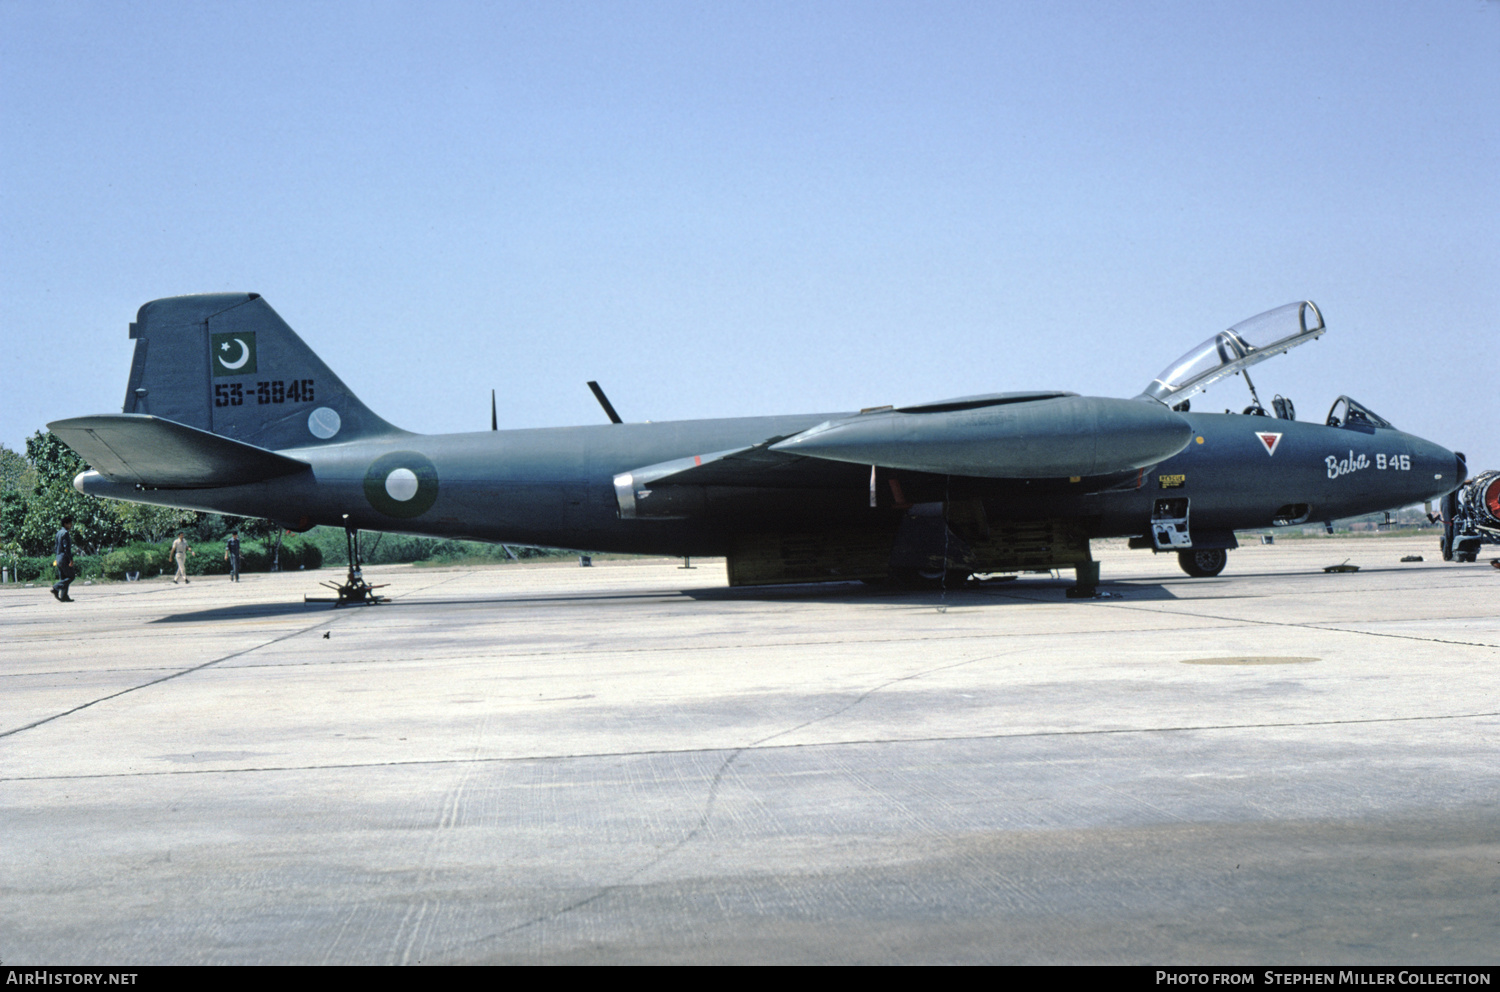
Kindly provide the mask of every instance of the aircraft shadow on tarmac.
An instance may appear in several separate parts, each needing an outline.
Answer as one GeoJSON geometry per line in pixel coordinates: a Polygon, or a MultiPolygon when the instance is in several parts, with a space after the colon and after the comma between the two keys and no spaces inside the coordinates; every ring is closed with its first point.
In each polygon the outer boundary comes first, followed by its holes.
{"type": "MultiPolygon", "coordinates": [[[[398,604],[426,609],[527,604],[577,604],[594,602],[616,606],[634,601],[655,602],[685,598],[704,603],[755,602],[814,602],[852,605],[885,602],[916,606],[1000,606],[1039,602],[1088,602],[1065,599],[1065,590],[1072,585],[1071,579],[1044,579],[1018,583],[968,583],[949,589],[906,589],[865,584],[860,582],[813,583],[740,587],[709,587],[632,591],[573,593],[528,596],[523,594],[436,599],[397,599],[398,604]]],[[[1178,598],[1159,585],[1120,586],[1119,598],[1174,600],[1178,598]]]]}
{"type": "MultiPolygon", "coordinates": [[[[906,590],[873,588],[854,583],[829,583],[741,588],[680,589],[648,593],[632,592],[530,596],[525,595],[423,600],[397,600],[401,605],[431,609],[515,606],[525,604],[579,604],[620,605],[634,601],[655,602],[685,598],[704,603],[761,602],[813,602],[841,605],[886,603],[920,607],[996,607],[1041,603],[1086,603],[1092,600],[1072,600],[1064,597],[1068,582],[1012,586],[1007,590],[965,587],[958,590],[906,590]]],[[[1132,586],[1099,598],[1120,601],[1178,600],[1182,599],[1161,586],[1132,586]]],[[[1193,599],[1239,598],[1206,596],[1193,599]]]]}
{"type": "MultiPolygon", "coordinates": [[[[1076,600],[1066,598],[1066,592],[1073,584],[1072,578],[1058,579],[1037,578],[1014,581],[965,582],[948,589],[905,589],[850,583],[697,589],[683,590],[683,595],[701,601],[816,601],[832,603],[902,602],[923,606],[1000,606],[1044,602],[1085,603],[1095,601],[1087,598],[1076,600]]],[[[1165,585],[1156,583],[1122,584],[1105,582],[1100,584],[1100,600],[1140,601],[1182,599],[1165,585]]]]}
{"type": "Polygon", "coordinates": [[[331,607],[325,603],[289,602],[251,603],[167,615],[149,622],[156,623],[204,622],[255,619],[273,617],[312,615],[331,612],[331,607]]]}
{"type": "MultiPolygon", "coordinates": [[[[624,591],[531,596],[509,595],[427,599],[397,598],[394,602],[373,607],[352,606],[337,611],[343,613],[367,609],[416,608],[426,610],[526,604],[576,604],[596,602],[602,605],[685,597],[700,602],[813,602],[856,605],[882,602],[920,607],[994,607],[1042,603],[1134,602],[1256,598],[1252,595],[1214,595],[1200,579],[1193,588],[1206,594],[1182,597],[1165,583],[1101,583],[1098,598],[1072,600],[1065,597],[1071,579],[1038,579],[1009,582],[968,582],[950,589],[899,589],[852,582],[748,587],[719,587],[642,592],[624,591]]],[[[211,622],[327,614],[335,612],[328,604],[291,601],[228,606],[162,616],[151,623],[211,622]]]]}

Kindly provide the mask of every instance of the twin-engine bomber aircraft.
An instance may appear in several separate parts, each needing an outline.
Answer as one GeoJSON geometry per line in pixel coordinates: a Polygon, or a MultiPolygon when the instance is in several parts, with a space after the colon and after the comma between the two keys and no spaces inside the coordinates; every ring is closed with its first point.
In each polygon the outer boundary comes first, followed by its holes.
{"type": "Polygon", "coordinates": [[[1189,412],[1189,396],[1260,361],[1324,334],[1322,317],[1311,301],[1282,306],[1217,334],[1173,364],[1133,399],[1086,397],[1063,391],[1011,392],[860,412],[653,423],[620,423],[601,393],[611,425],[431,435],[399,430],[367,409],[258,294],[207,294],[161,299],[142,306],[129,334],[136,341],[124,412],[61,420],[48,427],[93,467],[74,480],[81,492],[118,499],[275,520],[296,531],[317,525],[614,552],[726,557],[729,585],[891,579],[918,584],[987,573],[1074,568],[1079,582],[1070,594],[1091,595],[1099,577],[1089,541],[1128,535],[1132,547],[1174,552],[1189,576],[1222,572],[1237,529],[1330,520],[1442,497],[1463,482],[1463,456],[1403,432],[1348,396],[1338,398],[1324,424],[1298,422],[1291,403],[1277,395],[1268,414],[1250,383],[1251,404],[1242,415],[1189,412]]]}

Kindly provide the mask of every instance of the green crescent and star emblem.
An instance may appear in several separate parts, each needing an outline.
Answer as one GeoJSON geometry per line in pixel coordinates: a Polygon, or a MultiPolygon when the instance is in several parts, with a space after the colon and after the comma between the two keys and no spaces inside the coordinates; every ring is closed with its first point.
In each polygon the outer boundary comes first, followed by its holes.
{"type": "Polygon", "coordinates": [[[214,376],[238,376],[257,372],[256,344],[254,332],[211,333],[211,361],[214,376]]]}

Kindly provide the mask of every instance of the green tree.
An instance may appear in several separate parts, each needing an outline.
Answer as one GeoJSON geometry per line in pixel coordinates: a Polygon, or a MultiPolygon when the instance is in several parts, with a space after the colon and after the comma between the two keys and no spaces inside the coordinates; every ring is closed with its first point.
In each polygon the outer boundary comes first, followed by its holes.
{"type": "Polygon", "coordinates": [[[63,516],[74,517],[74,546],[83,553],[92,554],[117,543],[124,537],[124,530],[112,502],[79,493],[72,486],[73,478],[86,468],[79,456],[49,432],[39,431],[26,441],[26,459],[36,476],[29,493],[23,491],[24,511],[19,522],[13,519],[14,501],[7,501],[0,509],[0,522],[16,527],[8,536],[19,543],[29,555],[50,555],[63,516]]]}
{"type": "Polygon", "coordinates": [[[260,518],[232,518],[236,520],[242,537],[257,539],[268,542],[273,542],[283,529],[279,523],[271,520],[260,518]]]}
{"type": "MultiPolygon", "coordinates": [[[[27,507],[27,495],[35,488],[36,472],[22,455],[0,444],[0,543],[14,543],[24,523],[27,507]]],[[[21,553],[17,545],[16,555],[21,553]]]]}
{"type": "Polygon", "coordinates": [[[127,539],[159,543],[171,537],[178,531],[195,523],[198,514],[192,510],[121,501],[113,501],[113,508],[127,539]]]}
{"type": "Polygon", "coordinates": [[[20,490],[34,484],[34,477],[30,466],[22,455],[8,448],[0,442],[0,493],[20,490]]]}
{"type": "Polygon", "coordinates": [[[24,492],[15,490],[0,492],[0,542],[16,542],[25,522],[28,506],[27,494],[30,490],[24,492]]]}
{"type": "Polygon", "coordinates": [[[189,539],[195,543],[205,543],[223,540],[229,531],[230,519],[218,514],[208,513],[197,513],[192,515],[190,526],[186,528],[189,539]]]}

